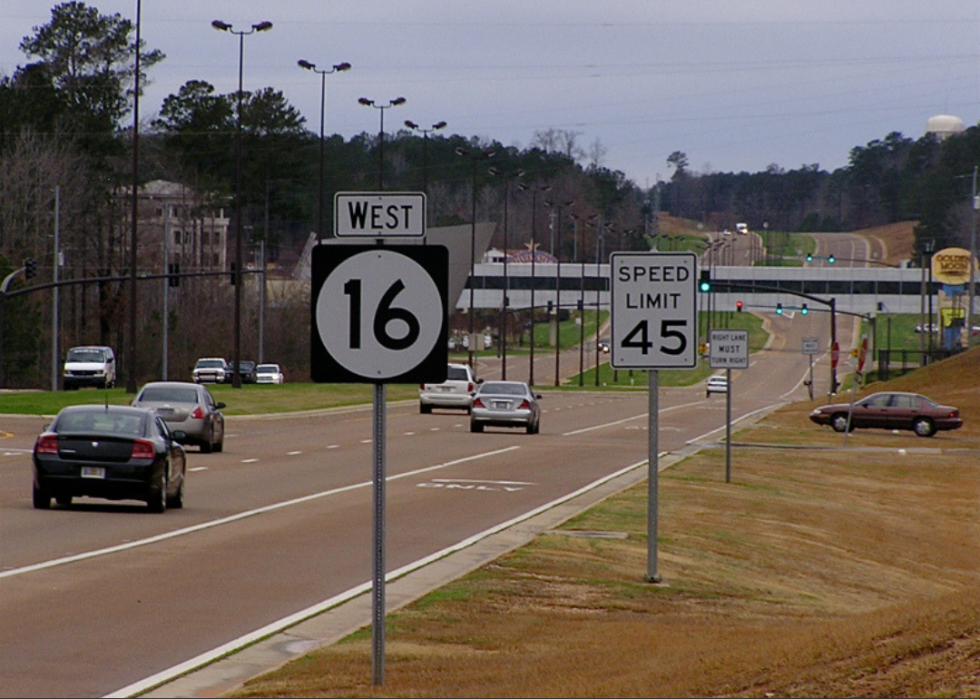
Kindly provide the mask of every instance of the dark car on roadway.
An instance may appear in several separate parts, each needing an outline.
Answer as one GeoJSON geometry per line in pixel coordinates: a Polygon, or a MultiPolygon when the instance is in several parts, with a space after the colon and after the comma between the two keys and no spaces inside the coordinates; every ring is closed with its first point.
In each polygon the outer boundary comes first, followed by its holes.
{"type": "Polygon", "coordinates": [[[857,428],[879,428],[897,430],[910,430],[922,437],[932,437],[937,431],[959,429],[963,424],[958,408],[951,406],[941,405],[921,394],[902,392],[876,392],[851,404],[846,403],[826,405],[815,409],[809,415],[810,420],[819,425],[828,425],[838,432],[843,432],[857,428]]]}
{"type": "Polygon", "coordinates": [[[202,453],[223,452],[224,418],[221,409],[225,407],[225,403],[216,401],[206,386],[188,382],[147,382],[138,393],[130,405],[153,408],[172,430],[181,432],[180,442],[186,445],[198,445],[202,453]]]}
{"type": "Polygon", "coordinates": [[[185,451],[179,442],[180,432],[172,432],[153,409],[114,405],[77,405],[63,408],[38,437],[33,450],[33,506],[38,509],[50,509],[52,497],[61,506],[70,506],[74,497],[91,497],[115,500],[134,499],[146,502],[151,512],[162,512],[168,507],[179,508],[183,506],[186,460],[185,451]]]}
{"type": "MultiPolygon", "coordinates": [[[[252,361],[241,360],[241,382],[255,384],[257,379],[256,368],[256,363],[252,361]]],[[[229,362],[229,372],[226,376],[225,382],[229,383],[233,382],[233,378],[235,371],[235,361],[229,362]]]]}
{"type": "Polygon", "coordinates": [[[541,411],[539,401],[541,396],[533,393],[527,383],[518,381],[486,381],[480,385],[474,396],[470,412],[470,432],[482,432],[485,426],[512,427],[524,427],[529,435],[539,433],[541,411]]]}

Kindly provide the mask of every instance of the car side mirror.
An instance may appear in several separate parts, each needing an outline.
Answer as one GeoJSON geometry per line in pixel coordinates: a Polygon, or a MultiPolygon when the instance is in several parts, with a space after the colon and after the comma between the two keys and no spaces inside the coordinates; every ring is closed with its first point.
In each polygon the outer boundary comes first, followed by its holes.
{"type": "Polygon", "coordinates": [[[216,408],[220,410],[226,407],[226,404],[223,402],[217,402],[215,405],[216,408]]]}
{"type": "Polygon", "coordinates": [[[480,384],[484,383],[485,379],[483,378],[478,378],[476,381],[477,384],[480,384]]]}
{"type": "Polygon", "coordinates": [[[171,441],[180,442],[186,439],[187,435],[185,431],[181,430],[176,430],[171,433],[171,441]]]}
{"type": "Polygon", "coordinates": [[[540,394],[535,394],[535,396],[534,397],[538,400],[540,400],[544,397],[540,394]]]}

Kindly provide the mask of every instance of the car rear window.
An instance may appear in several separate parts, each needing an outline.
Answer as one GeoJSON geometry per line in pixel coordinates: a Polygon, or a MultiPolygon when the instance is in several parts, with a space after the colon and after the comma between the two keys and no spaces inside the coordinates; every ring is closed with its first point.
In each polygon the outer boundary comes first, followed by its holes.
{"type": "Polygon", "coordinates": [[[172,388],[146,388],[138,399],[141,401],[160,402],[198,403],[197,393],[194,389],[172,388]]]}
{"type": "Polygon", "coordinates": [[[479,393],[505,395],[525,395],[526,393],[522,385],[518,384],[502,383],[491,383],[484,383],[479,393]]]}
{"type": "Polygon", "coordinates": [[[465,368],[453,367],[449,367],[447,371],[447,380],[464,381],[468,380],[468,373],[465,368]]]}

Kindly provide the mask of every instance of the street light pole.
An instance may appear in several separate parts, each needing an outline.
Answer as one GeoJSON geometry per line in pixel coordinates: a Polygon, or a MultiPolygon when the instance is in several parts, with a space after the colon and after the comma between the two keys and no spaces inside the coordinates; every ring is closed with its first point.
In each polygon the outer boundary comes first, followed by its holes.
{"type": "Polygon", "coordinates": [[[235,165],[236,195],[235,199],[236,235],[235,270],[233,275],[235,283],[234,334],[234,354],[235,368],[232,385],[234,389],[242,387],[241,367],[241,316],[243,269],[243,256],[242,197],[242,180],[241,171],[242,149],[242,109],[243,87],[243,54],[244,36],[257,32],[266,31],[272,28],[272,22],[265,21],[252,25],[250,30],[234,31],[232,25],[215,19],[211,24],[215,29],[233,34],[239,37],[239,55],[235,165]]]}
{"type": "Polygon", "coordinates": [[[571,206],[575,204],[574,200],[557,203],[548,201],[543,203],[550,208],[554,208],[556,215],[551,224],[553,241],[557,241],[557,252],[552,251],[556,258],[556,289],[555,312],[556,316],[555,329],[555,386],[560,386],[560,350],[561,344],[560,340],[561,280],[561,212],[563,206],[571,206]]]}
{"type": "MultiPolygon", "coordinates": [[[[509,243],[508,238],[509,234],[508,213],[510,187],[509,178],[521,178],[524,174],[524,170],[518,169],[509,173],[503,174],[505,184],[504,189],[504,222],[503,245],[503,294],[498,334],[501,342],[502,374],[502,380],[507,380],[507,312],[509,288],[508,265],[509,255],[508,251],[509,243]]],[[[497,168],[492,167],[487,171],[494,176],[498,176],[502,174],[497,168]]]]}
{"type": "Polygon", "coordinates": [[[358,99],[358,103],[367,106],[372,106],[380,111],[379,148],[379,191],[384,191],[383,178],[383,165],[384,135],[384,111],[391,107],[400,105],[406,102],[405,97],[398,97],[389,101],[388,105],[378,105],[372,100],[363,97],[358,99]]]}
{"type": "Polygon", "coordinates": [[[477,185],[476,180],[477,166],[480,161],[493,157],[497,151],[492,149],[473,151],[457,146],[455,153],[461,156],[469,157],[472,163],[471,227],[470,266],[469,281],[468,338],[467,344],[468,356],[468,364],[475,374],[474,354],[475,334],[474,324],[475,262],[476,228],[476,207],[477,185]]]}
{"type": "Polygon", "coordinates": [[[343,62],[335,65],[330,69],[317,69],[316,64],[305,60],[298,60],[298,65],[302,68],[313,71],[321,76],[320,128],[319,135],[319,173],[318,196],[318,233],[321,239],[325,237],[324,224],[324,134],[325,98],[325,83],[326,75],[351,69],[351,63],[343,62]]]}
{"type": "Polygon", "coordinates": [[[530,312],[529,353],[529,377],[528,382],[529,386],[534,386],[535,342],[535,316],[536,256],[536,196],[538,191],[547,191],[551,189],[550,185],[531,186],[521,183],[517,186],[522,190],[532,189],[532,201],[531,212],[532,222],[530,250],[531,254],[531,279],[530,312]]]}
{"type": "Polygon", "coordinates": [[[417,123],[406,119],[404,123],[406,127],[423,133],[423,193],[427,195],[427,146],[428,134],[433,131],[442,129],[447,126],[447,122],[443,121],[436,122],[429,128],[421,128],[417,123]]]}

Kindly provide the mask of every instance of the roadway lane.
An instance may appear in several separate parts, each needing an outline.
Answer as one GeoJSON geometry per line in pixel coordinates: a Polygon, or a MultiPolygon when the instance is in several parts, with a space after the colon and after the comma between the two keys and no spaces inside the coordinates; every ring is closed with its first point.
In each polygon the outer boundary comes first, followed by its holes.
{"type": "MultiPolygon", "coordinates": [[[[0,696],[100,696],[163,670],[370,580],[372,547],[372,421],[369,407],[320,414],[272,418],[230,419],[225,453],[205,455],[190,450],[187,507],[158,516],[146,514],[142,505],[82,500],[70,510],[35,511],[31,508],[29,450],[40,420],[2,417],[0,459],[0,696]]],[[[415,400],[387,408],[387,568],[394,570],[556,499],[647,458],[647,392],[628,393],[546,393],[540,435],[498,429],[471,435],[463,413],[420,415],[415,400]]],[[[774,348],[754,357],[750,370],[732,373],[734,418],[771,407],[788,396],[801,397],[807,359],[793,348],[796,334],[812,332],[784,318],[774,321],[774,348]]],[[[724,397],[705,398],[703,387],[661,389],[660,448],[676,452],[710,430],[724,430],[724,397]]]]}

